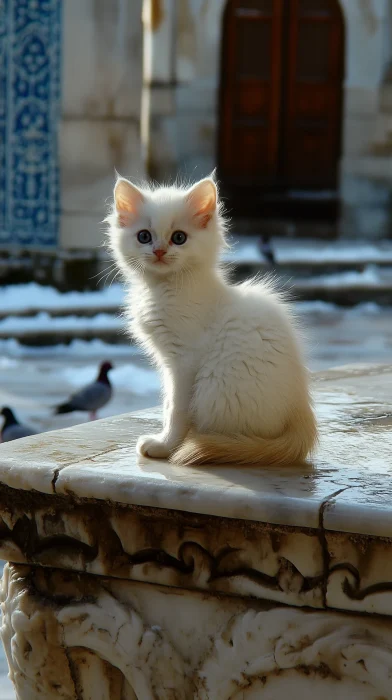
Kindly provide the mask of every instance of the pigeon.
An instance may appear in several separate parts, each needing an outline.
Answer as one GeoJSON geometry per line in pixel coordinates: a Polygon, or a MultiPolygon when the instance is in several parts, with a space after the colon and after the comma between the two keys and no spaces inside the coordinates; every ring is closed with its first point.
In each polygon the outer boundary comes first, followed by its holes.
{"type": "Polygon", "coordinates": [[[90,413],[90,420],[95,420],[97,416],[97,411],[105,406],[110,400],[112,396],[112,387],[108,378],[108,372],[113,369],[112,363],[106,361],[101,364],[97,379],[93,382],[87,385],[72,395],[69,400],[57,406],[55,410],[55,414],[60,414],[69,413],[75,411],[85,411],[90,413]]]}
{"type": "Polygon", "coordinates": [[[8,407],[4,407],[0,413],[5,418],[1,431],[1,442],[6,442],[32,435],[36,434],[35,430],[29,426],[19,423],[12,410],[8,407]]]}
{"type": "Polygon", "coordinates": [[[272,248],[269,236],[263,233],[260,240],[260,250],[265,259],[272,265],[276,264],[274,253],[272,248]]]}

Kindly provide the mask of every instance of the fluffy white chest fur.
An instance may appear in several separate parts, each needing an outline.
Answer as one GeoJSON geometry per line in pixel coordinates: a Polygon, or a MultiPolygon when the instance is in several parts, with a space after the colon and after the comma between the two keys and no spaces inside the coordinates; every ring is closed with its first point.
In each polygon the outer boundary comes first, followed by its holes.
{"type": "Polygon", "coordinates": [[[110,221],[112,250],[130,285],[129,314],[132,331],[161,371],[164,397],[164,425],[160,435],[140,437],[137,448],[140,454],[156,458],[168,458],[177,463],[186,464],[206,462],[248,464],[287,464],[303,460],[313,448],[317,437],[317,430],[309,396],[307,376],[290,310],[268,284],[255,281],[232,287],[225,281],[218,264],[219,251],[224,244],[224,226],[214,182],[207,178],[189,190],[162,188],[141,191],[126,180],[118,180],[115,191],[115,206],[110,221]]]}

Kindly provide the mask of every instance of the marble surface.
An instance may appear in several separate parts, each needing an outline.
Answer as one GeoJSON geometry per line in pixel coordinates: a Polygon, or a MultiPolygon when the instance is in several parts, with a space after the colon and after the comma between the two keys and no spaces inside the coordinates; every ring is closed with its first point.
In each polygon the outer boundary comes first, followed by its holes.
{"type": "Polygon", "coordinates": [[[105,500],[119,503],[181,510],[187,512],[292,526],[314,528],[392,537],[392,366],[357,366],[320,373],[314,377],[314,389],[321,430],[320,446],[313,463],[307,467],[274,468],[176,467],[163,462],[138,458],[135,452],[135,442],[140,434],[152,432],[158,428],[160,414],[157,409],[122,416],[36,436],[2,445],[0,449],[0,482],[13,488],[105,500]]]}

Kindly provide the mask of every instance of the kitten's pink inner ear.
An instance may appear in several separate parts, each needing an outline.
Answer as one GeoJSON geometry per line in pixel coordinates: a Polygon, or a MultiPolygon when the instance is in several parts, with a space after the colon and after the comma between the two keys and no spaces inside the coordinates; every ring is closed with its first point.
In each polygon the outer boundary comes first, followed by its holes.
{"type": "Polygon", "coordinates": [[[114,192],[115,205],[119,223],[123,227],[127,226],[138,216],[141,205],[143,201],[143,196],[141,192],[129,182],[126,180],[119,180],[116,184],[114,192]]]}
{"type": "Polygon", "coordinates": [[[204,180],[195,186],[190,192],[187,197],[192,211],[193,217],[196,218],[200,227],[205,228],[216,210],[217,196],[216,187],[212,180],[204,180]]]}

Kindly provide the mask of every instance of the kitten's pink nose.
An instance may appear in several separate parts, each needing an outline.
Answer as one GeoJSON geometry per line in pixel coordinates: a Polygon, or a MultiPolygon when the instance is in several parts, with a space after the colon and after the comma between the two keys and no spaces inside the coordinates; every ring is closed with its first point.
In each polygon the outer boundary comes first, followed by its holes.
{"type": "Polygon", "coordinates": [[[168,251],[166,251],[162,249],[156,249],[155,251],[154,249],[154,254],[157,256],[158,260],[161,260],[166,253],[168,251]]]}

